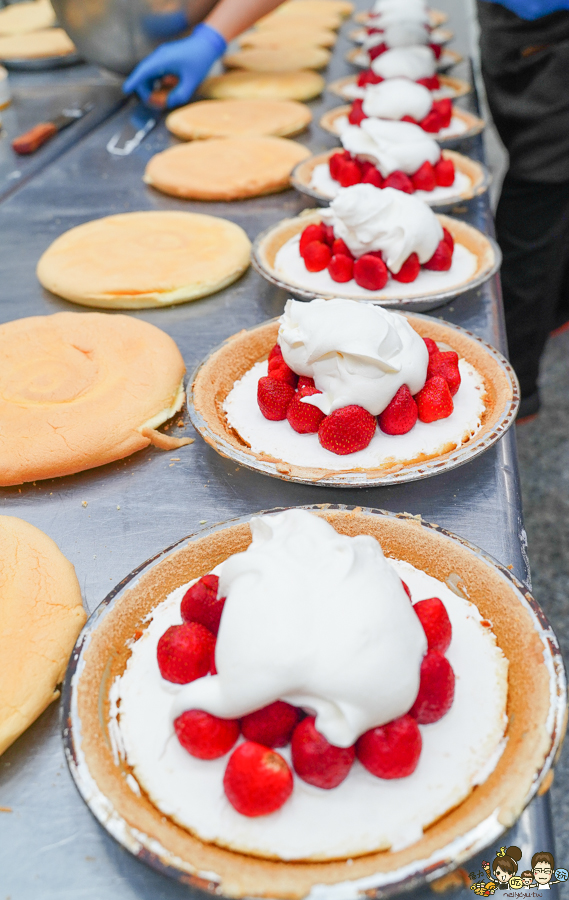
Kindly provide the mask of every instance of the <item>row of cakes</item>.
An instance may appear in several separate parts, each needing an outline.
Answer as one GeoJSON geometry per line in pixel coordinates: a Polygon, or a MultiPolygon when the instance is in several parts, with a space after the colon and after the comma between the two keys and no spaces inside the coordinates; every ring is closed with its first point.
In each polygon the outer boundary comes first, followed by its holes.
{"type": "MultiPolygon", "coordinates": [[[[73,777],[97,817],[120,842],[151,864],[215,895],[300,897],[334,888],[337,897],[444,870],[493,840],[514,821],[545,775],[562,735],[562,665],[554,644],[537,627],[537,607],[511,575],[462,542],[407,518],[315,509],[272,514],[198,535],[139,573],[104,603],[82,634],[67,677],[64,736],[73,777]]],[[[403,317],[357,298],[289,302],[281,319],[240,334],[208,358],[191,384],[191,417],[206,439],[222,424],[219,452],[252,450],[248,428],[252,418],[299,441],[301,477],[320,482],[323,464],[307,461],[315,443],[328,460],[348,460],[347,484],[377,465],[348,461],[380,439],[409,442],[403,451],[380,451],[385,474],[428,458],[443,462],[452,448],[496,439],[494,424],[508,425],[515,411],[515,381],[500,354],[458,329],[422,316],[403,317]],[[431,437],[431,452],[416,431],[447,427],[457,412],[451,430],[431,437]]],[[[97,313],[64,313],[6,325],[0,338],[17,374],[3,393],[12,409],[47,409],[44,433],[52,460],[65,447],[79,469],[99,464],[92,449],[101,446],[101,434],[70,432],[74,411],[94,428],[89,404],[101,393],[108,398],[107,459],[118,458],[151,439],[171,448],[177,440],[157,430],[183,403],[184,362],[173,341],[155,327],[130,317],[97,313]]],[[[167,304],[206,295],[237,279],[247,264],[250,244],[242,231],[226,220],[186,213],[137,213],[91,222],[62,236],[44,255],[37,270],[43,285],[82,304],[114,307],[167,304]],[[115,246],[133,247],[118,284],[115,246]],[[187,250],[200,234],[199,259],[187,250]]],[[[334,210],[305,219],[291,237],[303,264],[322,248],[370,269],[375,278],[388,267],[388,246],[351,249],[341,207],[360,195],[375,205],[381,195],[399,209],[398,190],[354,184],[334,210]]],[[[417,257],[454,256],[452,220],[440,220],[429,212],[426,234],[415,235],[417,257]]],[[[253,450],[250,459],[273,460],[278,477],[297,477],[279,443],[275,451],[253,450]]],[[[76,632],[81,624],[74,575],[65,573],[76,632]]],[[[16,533],[18,542],[38,543],[38,535],[16,533]]],[[[419,207],[406,207],[407,221],[419,207]]]]}

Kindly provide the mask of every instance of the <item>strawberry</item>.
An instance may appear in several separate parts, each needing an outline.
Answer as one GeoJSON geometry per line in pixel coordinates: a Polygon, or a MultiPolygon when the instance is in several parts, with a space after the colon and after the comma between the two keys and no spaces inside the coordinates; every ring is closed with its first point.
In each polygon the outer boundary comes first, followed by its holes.
{"type": "Polygon", "coordinates": [[[452,117],[452,104],[450,98],[444,98],[434,102],[433,107],[438,113],[441,119],[442,123],[441,127],[445,128],[450,126],[452,117]]]}
{"type": "Polygon", "coordinates": [[[377,291],[382,289],[386,284],[388,277],[388,271],[386,265],[380,257],[370,253],[366,253],[354,262],[353,277],[358,285],[370,291],[377,291]]]}
{"type": "Polygon", "coordinates": [[[452,704],[454,696],[455,678],[453,670],[446,657],[437,650],[429,650],[421,662],[419,692],[409,714],[415,718],[419,724],[429,724],[437,721],[448,712],[452,704]]]}
{"type": "Polygon", "coordinates": [[[208,574],[199,579],[184,595],[181,604],[181,615],[183,622],[198,622],[217,637],[218,631],[226,597],[217,597],[219,580],[218,576],[208,574]]]}
{"type": "Polygon", "coordinates": [[[439,349],[435,341],[425,336],[423,339],[428,349],[429,357],[433,354],[439,352],[439,349]]]}
{"type": "Polygon", "coordinates": [[[452,186],[455,179],[455,170],[454,163],[449,159],[442,158],[435,164],[435,173],[437,184],[440,186],[452,186]]]}
{"type": "Polygon", "coordinates": [[[282,351],[279,344],[277,342],[271,350],[268,356],[268,360],[269,364],[274,360],[278,358],[278,359],[282,359],[282,351]]]}
{"type": "Polygon", "coordinates": [[[439,243],[432,257],[428,261],[423,264],[426,269],[437,271],[447,271],[451,268],[453,251],[443,237],[439,243]]]}
{"type": "Polygon", "coordinates": [[[384,187],[384,181],[379,171],[375,166],[371,166],[365,173],[362,179],[362,183],[367,183],[372,185],[380,189],[384,187]]]}
{"type": "Polygon", "coordinates": [[[298,377],[296,374],[286,363],[282,357],[280,359],[277,357],[270,361],[269,360],[268,371],[268,376],[274,379],[286,382],[296,389],[298,377]]]}
{"type": "Polygon", "coordinates": [[[405,261],[397,273],[391,272],[392,277],[396,280],[403,283],[409,283],[414,281],[418,277],[420,270],[420,264],[418,256],[414,251],[405,261]]]}
{"type": "Polygon", "coordinates": [[[364,87],[369,84],[376,84],[381,83],[384,79],[380,76],[375,74],[372,69],[367,69],[359,74],[357,81],[357,86],[364,87]]]}
{"type": "Polygon", "coordinates": [[[441,117],[437,110],[433,107],[429,112],[419,123],[420,127],[427,132],[432,133],[437,133],[443,126],[441,117]]]}
{"type": "Polygon", "coordinates": [[[334,281],[342,283],[352,280],[354,268],[354,261],[352,257],[344,254],[334,254],[331,258],[328,268],[329,275],[334,281]]]}
{"type": "Polygon", "coordinates": [[[244,716],[241,720],[241,731],[246,739],[268,747],[284,747],[290,742],[293,731],[298,722],[302,711],[280,699],[261,709],[244,716]]]}
{"type": "Polygon", "coordinates": [[[200,623],[192,622],[176,626],[170,626],[161,637],[157,646],[157,659],[160,672],[163,678],[171,682],[179,684],[186,684],[204,676],[210,671],[216,640],[214,635],[200,623]]]}
{"type": "Polygon", "coordinates": [[[418,410],[418,414],[420,421],[428,423],[441,419],[446,418],[452,414],[454,406],[449,387],[445,379],[440,376],[435,376],[427,380],[423,388],[414,397],[418,410]]]}
{"type": "Polygon", "coordinates": [[[361,764],[374,776],[384,779],[393,779],[407,777],[413,773],[417,766],[422,748],[422,738],[417,722],[411,715],[407,714],[384,725],[372,729],[361,735],[356,744],[356,755],[361,764]]]}
{"type": "Polygon", "coordinates": [[[384,189],[389,187],[411,194],[415,191],[410,177],[401,171],[396,170],[386,177],[383,184],[384,189]]]}
{"type": "Polygon", "coordinates": [[[349,257],[353,259],[353,255],[346,244],[342,239],[338,238],[333,241],[332,247],[332,255],[344,255],[349,257]]]}
{"type": "Polygon", "coordinates": [[[331,252],[329,247],[326,243],[319,241],[313,241],[305,247],[304,254],[304,262],[308,271],[313,272],[318,272],[324,270],[329,264],[331,257],[331,252]]]}
{"type": "Polygon", "coordinates": [[[354,125],[358,125],[367,117],[363,111],[363,99],[355,99],[348,116],[349,123],[354,125]]]}
{"type": "Polygon", "coordinates": [[[335,240],[335,236],[334,231],[332,226],[322,223],[323,233],[324,234],[323,241],[327,244],[329,248],[332,248],[335,240]]]}
{"type": "Polygon", "coordinates": [[[451,233],[447,229],[443,227],[443,239],[448,245],[453,252],[455,242],[453,237],[451,233]]]}
{"type": "Polygon", "coordinates": [[[439,60],[442,54],[442,45],[433,43],[429,44],[429,45],[433,52],[436,60],[439,60]]]}
{"type": "Polygon", "coordinates": [[[436,75],[419,79],[415,82],[428,88],[428,90],[433,91],[440,89],[440,78],[436,75]]]}
{"type": "Polygon", "coordinates": [[[225,755],[233,747],[239,735],[239,724],[237,720],[219,718],[201,710],[190,710],[182,713],[174,722],[175,732],[182,747],[191,755],[200,759],[209,760],[215,759],[225,755]]]}
{"type": "Polygon", "coordinates": [[[404,434],[410,431],[416,423],[418,416],[417,405],[407,385],[402,385],[399,389],[386,408],[382,411],[378,417],[378,423],[381,430],[390,435],[404,434]]]}
{"type": "Polygon", "coordinates": [[[315,388],[304,387],[301,392],[298,392],[293,398],[288,408],[286,418],[293,429],[300,434],[317,433],[320,425],[325,417],[321,410],[314,406],[303,402],[301,398],[315,394],[322,393],[315,388]]]}
{"type": "MultiPolygon", "coordinates": [[[[347,151],[334,153],[329,159],[329,168],[332,179],[338,180],[338,174],[344,161],[350,160],[352,159],[351,154],[347,151]]],[[[322,239],[321,237],[316,239],[322,239]]]]}
{"type": "Polygon", "coordinates": [[[314,241],[318,241],[325,242],[325,237],[324,226],[322,222],[317,224],[309,224],[303,231],[300,238],[299,249],[300,254],[304,259],[305,248],[314,241]]]}
{"type": "Polygon", "coordinates": [[[421,622],[427,638],[428,650],[435,650],[444,655],[450,644],[452,635],[452,626],[446,609],[440,598],[433,597],[417,602],[413,607],[421,622]]]}
{"type": "Polygon", "coordinates": [[[415,190],[432,191],[436,186],[436,177],[434,169],[431,163],[427,159],[411,178],[415,190]]]}
{"type": "Polygon", "coordinates": [[[316,729],[314,715],[306,718],[295,727],[292,737],[291,746],[293,767],[298,776],[308,783],[323,789],[331,789],[337,787],[347,776],[353,764],[355,757],[355,747],[342,748],[332,745],[316,729]]]}
{"type": "MultiPolygon", "coordinates": [[[[306,388],[315,388],[315,384],[313,378],[306,376],[299,376],[298,386],[297,389],[297,393],[301,392],[306,388]]],[[[304,396],[304,393],[301,395],[304,396]]]]}
{"type": "Polygon", "coordinates": [[[267,815],[282,807],[293,791],[293,776],[290,768],[281,755],[263,745],[250,741],[245,741],[234,750],[228,761],[223,780],[225,793],[230,803],[240,814],[250,817],[267,815]]]}
{"type": "Polygon", "coordinates": [[[351,405],[339,409],[324,418],[318,430],[319,441],[324,448],[339,455],[346,455],[363,449],[367,447],[374,435],[376,427],[376,418],[361,406],[351,405]]]}
{"type": "Polygon", "coordinates": [[[257,399],[260,410],[264,417],[273,421],[285,420],[288,407],[294,395],[294,388],[286,382],[281,380],[275,379],[269,376],[264,376],[259,379],[257,391],[257,399]]]}
{"type": "Polygon", "coordinates": [[[402,585],[410,601],[411,599],[412,601],[410,590],[406,582],[404,582],[401,578],[402,585]]]}
{"type": "Polygon", "coordinates": [[[452,396],[456,395],[461,383],[461,377],[458,365],[458,354],[453,351],[437,352],[430,356],[427,372],[427,380],[435,376],[440,376],[444,378],[447,383],[452,396]]]}
{"type": "Polygon", "coordinates": [[[415,118],[409,115],[406,115],[402,116],[401,121],[403,121],[418,125],[419,123],[415,118]]]}
{"type": "Polygon", "coordinates": [[[384,42],[379,45],[370,49],[369,52],[370,59],[373,60],[382,54],[388,49],[387,44],[384,42]]]}
{"type": "Polygon", "coordinates": [[[341,186],[342,187],[348,187],[361,182],[363,177],[361,167],[357,160],[353,159],[347,161],[343,161],[338,170],[337,179],[341,186]]]}

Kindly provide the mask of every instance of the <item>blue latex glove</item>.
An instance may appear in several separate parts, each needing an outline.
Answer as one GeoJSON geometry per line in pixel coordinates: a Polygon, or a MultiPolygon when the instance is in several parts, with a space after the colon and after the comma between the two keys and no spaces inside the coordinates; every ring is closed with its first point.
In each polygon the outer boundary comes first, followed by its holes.
{"type": "Polygon", "coordinates": [[[220,33],[206,24],[200,22],[189,37],[161,45],[138,65],[123,84],[123,93],[130,93],[136,91],[144,103],[148,100],[156,80],[167,74],[176,75],[179,79],[179,83],[169,94],[167,105],[170,108],[187,103],[214,63],[225,51],[227,43],[220,33]]]}

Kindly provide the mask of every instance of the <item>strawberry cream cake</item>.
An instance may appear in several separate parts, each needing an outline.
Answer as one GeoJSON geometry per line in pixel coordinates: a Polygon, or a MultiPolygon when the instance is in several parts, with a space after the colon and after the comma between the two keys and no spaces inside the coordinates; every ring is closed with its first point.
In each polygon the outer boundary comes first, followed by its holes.
{"type": "Polygon", "coordinates": [[[435,100],[430,90],[423,85],[402,77],[395,77],[373,84],[364,85],[364,97],[355,99],[350,107],[339,107],[326,112],[319,123],[324,129],[340,136],[349,125],[359,126],[365,120],[369,118],[414,124],[440,142],[458,138],[469,133],[476,118],[460,110],[454,110],[450,98],[435,100]]]}
{"type": "Polygon", "coordinates": [[[312,291],[316,296],[337,295],[339,282],[343,285],[343,296],[365,299],[381,292],[382,299],[416,296],[445,291],[464,285],[477,272],[478,262],[477,255],[459,241],[455,242],[451,234],[426,203],[414,196],[392,187],[378,188],[368,182],[340,189],[330,206],[319,211],[321,222],[310,224],[284,242],[276,254],[273,267],[276,274],[284,283],[312,291]]]}
{"type": "Polygon", "coordinates": [[[178,587],[153,609],[120,677],[115,679],[110,690],[110,734],[116,755],[127,761],[134,783],[159,811],[203,841],[252,856],[285,861],[324,861],[358,857],[379,850],[400,850],[420,840],[426,827],[462,802],[495,768],[506,746],[508,663],[488,623],[466,598],[407,562],[386,558],[375,537],[339,534],[326,520],[302,509],[251,519],[252,543],[198,580],[178,587]]]}
{"type": "Polygon", "coordinates": [[[313,168],[309,186],[328,200],[336,197],[340,189],[361,183],[367,183],[379,188],[391,187],[409,194],[413,194],[431,205],[443,204],[450,199],[466,194],[472,190],[472,180],[467,173],[456,169],[454,156],[446,151],[444,155],[438,143],[418,126],[411,123],[371,118],[365,118],[358,126],[350,125],[343,130],[340,137],[344,150],[334,153],[323,163],[317,165],[313,168]]]}
{"type": "Polygon", "coordinates": [[[479,431],[486,407],[484,380],[475,367],[450,349],[440,349],[434,341],[420,336],[404,316],[353,300],[338,299],[303,302],[288,300],[281,320],[277,341],[266,360],[256,363],[235,384],[223,403],[229,427],[257,454],[265,454],[294,465],[331,470],[380,467],[436,456],[468,441],[479,431]]]}

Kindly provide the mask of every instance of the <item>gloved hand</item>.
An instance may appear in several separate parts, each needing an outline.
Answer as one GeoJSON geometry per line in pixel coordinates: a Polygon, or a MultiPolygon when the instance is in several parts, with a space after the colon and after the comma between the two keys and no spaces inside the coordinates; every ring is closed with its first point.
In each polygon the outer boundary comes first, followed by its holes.
{"type": "Polygon", "coordinates": [[[204,23],[199,23],[190,36],[181,40],[163,44],[154,51],[137,66],[124,83],[122,88],[124,93],[137,92],[144,103],[147,101],[153,89],[155,80],[167,74],[177,75],[179,83],[169,94],[167,106],[171,108],[188,102],[198,86],[206,76],[211,66],[225,51],[227,43],[222,35],[216,30],[204,23]]]}

